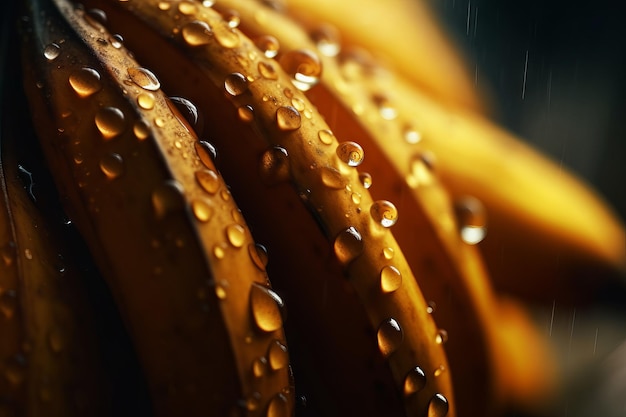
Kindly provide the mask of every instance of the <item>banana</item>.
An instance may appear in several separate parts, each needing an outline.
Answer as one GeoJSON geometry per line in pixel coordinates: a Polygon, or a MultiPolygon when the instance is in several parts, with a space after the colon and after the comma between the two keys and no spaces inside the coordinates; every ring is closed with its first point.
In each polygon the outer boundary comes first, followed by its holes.
{"type": "MultiPolygon", "coordinates": [[[[13,55],[7,52],[3,57],[0,93],[2,104],[0,119],[0,333],[0,416],[109,416],[109,389],[97,343],[93,313],[88,304],[84,278],[72,259],[59,234],[50,224],[50,216],[33,203],[28,184],[21,182],[19,174],[17,149],[24,140],[25,130],[20,124],[25,122],[25,117],[8,117],[10,109],[17,105],[14,95],[16,88],[7,84],[6,80],[19,78],[17,66],[9,67],[8,63],[13,61],[13,55]]],[[[15,49],[12,42],[7,48],[15,49]]]]}
{"type": "MultiPolygon", "coordinates": [[[[334,415],[358,412],[368,415],[397,413],[396,398],[404,398],[404,406],[409,414],[456,415],[456,406],[451,387],[451,376],[442,345],[437,342],[438,331],[399,246],[386,226],[395,221],[395,215],[386,210],[392,203],[372,199],[353,166],[362,154],[350,143],[339,143],[317,111],[300,91],[293,86],[291,77],[274,61],[268,58],[246,37],[212,9],[199,3],[146,1],[127,3],[89,1],[87,5],[105,10],[110,28],[124,33],[125,43],[141,60],[160,70],[159,77],[167,89],[194,102],[203,113],[206,135],[211,135],[218,151],[220,168],[249,219],[254,232],[280,261],[274,268],[268,265],[274,284],[303,305],[290,308],[290,321],[296,329],[294,338],[306,341],[296,344],[304,353],[317,358],[317,374],[299,374],[303,368],[294,367],[295,378],[316,388],[331,384],[330,392],[312,393],[326,414],[334,415]],[[387,360],[396,392],[381,399],[381,382],[371,378],[373,364],[380,363],[380,353],[387,360]],[[355,403],[356,387],[363,387],[368,393],[355,403]],[[158,59],[142,44],[160,50],[158,59]],[[235,108],[224,105],[224,94],[235,104],[235,108]],[[320,338],[301,334],[303,328],[320,338]],[[308,214],[300,200],[304,200],[313,217],[308,214]],[[314,340],[315,347],[307,347],[306,340],[314,340]],[[293,242],[294,234],[307,237],[293,242]],[[335,360],[336,355],[349,360],[335,360]]],[[[297,64],[309,57],[295,56],[297,64]]]]}
{"type": "Polygon", "coordinates": [[[283,302],[269,286],[266,270],[243,218],[212,161],[209,144],[198,140],[191,128],[160,89],[159,81],[151,71],[139,65],[117,36],[107,33],[101,23],[101,15],[60,0],[52,2],[29,1],[31,26],[24,43],[24,82],[42,147],[70,217],[84,237],[115,298],[130,334],[150,388],[155,415],[290,415],[294,401],[288,365],[288,354],[282,326],[283,302]]]}

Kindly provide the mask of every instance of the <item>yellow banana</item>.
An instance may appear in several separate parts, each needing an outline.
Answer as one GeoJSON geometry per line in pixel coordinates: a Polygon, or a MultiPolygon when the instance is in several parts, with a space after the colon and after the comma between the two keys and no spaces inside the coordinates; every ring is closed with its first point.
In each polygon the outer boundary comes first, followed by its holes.
{"type": "Polygon", "coordinates": [[[268,286],[267,276],[244,221],[211,160],[208,144],[197,140],[190,127],[167,101],[154,74],[137,63],[115,37],[106,33],[98,17],[61,0],[52,3],[30,2],[32,24],[24,45],[25,84],[44,153],[72,220],[83,235],[118,304],[149,383],[156,415],[261,415],[267,412],[289,415],[293,404],[281,315],[282,301],[268,286]]]}

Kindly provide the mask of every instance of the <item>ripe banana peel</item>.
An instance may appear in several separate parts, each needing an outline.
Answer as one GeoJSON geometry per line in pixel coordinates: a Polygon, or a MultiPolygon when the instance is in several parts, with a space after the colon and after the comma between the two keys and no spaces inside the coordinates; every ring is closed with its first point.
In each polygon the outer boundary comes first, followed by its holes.
{"type": "Polygon", "coordinates": [[[558,381],[547,347],[520,304],[500,296],[493,286],[533,299],[554,298],[555,287],[569,284],[573,268],[618,271],[624,269],[624,230],[618,220],[588,190],[469,109],[481,109],[455,57],[430,22],[406,32],[408,39],[433,39],[442,66],[417,64],[400,43],[393,43],[390,22],[410,28],[405,7],[423,7],[399,2],[374,36],[360,34],[359,22],[370,21],[384,12],[380,2],[372,2],[353,20],[335,17],[328,3],[235,1],[85,0],[80,7],[63,0],[27,0],[30,23],[24,34],[24,83],[46,160],[71,220],[76,224],[115,298],[149,383],[155,415],[290,415],[311,412],[323,415],[499,415],[507,407],[531,408],[548,400],[558,381]],[[481,248],[474,246],[485,230],[484,208],[488,211],[488,234],[481,248]],[[373,60],[378,54],[399,73],[393,74],[373,60]],[[319,24],[319,19],[332,22],[346,42],[339,44],[334,27],[319,24]],[[576,213],[560,209],[569,203],[580,207],[576,213]],[[547,248],[535,250],[537,239],[547,248]],[[564,189],[555,196],[554,184],[564,189]]]}

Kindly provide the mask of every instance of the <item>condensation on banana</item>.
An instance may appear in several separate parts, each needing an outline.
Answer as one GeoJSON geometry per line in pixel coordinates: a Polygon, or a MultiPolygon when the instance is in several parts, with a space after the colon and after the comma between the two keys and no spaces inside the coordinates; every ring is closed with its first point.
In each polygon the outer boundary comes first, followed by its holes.
{"type": "Polygon", "coordinates": [[[265,270],[265,253],[252,240],[245,221],[213,163],[210,145],[197,139],[190,126],[161,91],[158,80],[151,71],[139,65],[116,37],[106,32],[97,15],[64,1],[30,3],[31,28],[24,41],[24,77],[42,147],[70,217],[82,234],[115,297],[149,383],[156,415],[273,415],[291,415],[294,397],[289,375],[288,354],[282,326],[283,302],[270,287],[265,270]]]}

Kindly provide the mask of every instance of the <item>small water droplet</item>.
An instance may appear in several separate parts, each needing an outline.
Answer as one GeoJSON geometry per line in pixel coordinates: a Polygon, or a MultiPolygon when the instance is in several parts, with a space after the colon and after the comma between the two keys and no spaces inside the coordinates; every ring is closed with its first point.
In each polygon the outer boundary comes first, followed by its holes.
{"type": "Polygon", "coordinates": [[[407,183],[411,188],[414,188],[431,185],[434,179],[433,173],[434,165],[434,155],[431,153],[424,152],[412,158],[410,162],[409,173],[406,179],[407,183]]]}
{"type": "Polygon", "coordinates": [[[227,226],[226,231],[227,238],[231,245],[237,248],[241,248],[246,241],[246,236],[244,227],[238,224],[234,224],[227,226]]]}
{"type": "Polygon", "coordinates": [[[213,163],[217,156],[217,152],[215,147],[211,143],[204,141],[199,141],[194,143],[194,147],[199,158],[205,167],[209,168],[209,169],[213,168],[213,163]]]}
{"type": "Polygon", "coordinates": [[[439,329],[435,337],[435,342],[438,344],[444,344],[446,343],[448,339],[448,335],[447,331],[443,329],[439,329]]]}
{"type": "Polygon", "coordinates": [[[215,0],[203,0],[202,3],[203,7],[207,8],[211,8],[215,3],[215,0]]]}
{"type": "Polygon", "coordinates": [[[120,109],[113,107],[104,107],[99,109],[95,117],[95,123],[98,129],[104,138],[104,139],[109,140],[121,134],[124,130],[126,126],[125,118],[123,113],[120,109]]]}
{"type": "Polygon", "coordinates": [[[301,118],[300,114],[294,107],[288,106],[284,106],[277,109],[276,114],[276,121],[279,128],[284,131],[291,131],[299,129],[301,125],[301,118]]]}
{"type": "Polygon", "coordinates": [[[275,146],[265,151],[261,157],[259,169],[259,173],[262,180],[265,184],[272,185],[286,181],[289,179],[290,171],[290,165],[287,150],[281,147],[275,146]]]}
{"type": "Polygon", "coordinates": [[[89,9],[85,14],[85,21],[89,23],[93,27],[97,29],[101,32],[104,32],[105,30],[104,26],[106,25],[108,19],[106,14],[103,10],[99,9],[89,9]]]}
{"type": "Polygon", "coordinates": [[[486,211],[481,201],[473,197],[465,196],[455,202],[455,211],[460,230],[461,239],[466,243],[472,245],[478,244],[485,238],[487,229],[486,226],[487,220],[486,211]]]}
{"type": "Polygon", "coordinates": [[[317,84],[322,73],[322,63],[318,56],[313,52],[309,50],[300,49],[290,51],[284,54],[280,57],[279,62],[285,72],[290,76],[295,87],[302,91],[307,91],[312,87],[317,84]]]}
{"type": "Polygon", "coordinates": [[[170,97],[169,99],[184,118],[186,119],[190,126],[194,127],[198,127],[200,119],[200,114],[197,107],[194,103],[187,99],[182,97],[170,97]]]}
{"type": "Polygon", "coordinates": [[[279,52],[280,46],[279,41],[275,37],[268,35],[264,35],[266,36],[261,36],[255,39],[255,44],[260,51],[268,58],[275,58],[279,52]]]}
{"type": "Polygon", "coordinates": [[[270,343],[267,356],[268,356],[269,362],[271,369],[275,371],[281,369],[285,368],[289,363],[289,356],[288,351],[286,346],[278,340],[274,340],[274,341],[270,343]]]}
{"type": "Polygon", "coordinates": [[[331,144],[336,140],[334,134],[329,130],[325,129],[318,131],[318,136],[321,142],[326,145],[330,145],[331,144]]]}
{"type": "Polygon", "coordinates": [[[26,248],[24,251],[24,255],[26,259],[31,260],[33,259],[33,254],[31,250],[32,249],[26,248]]]}
{"type": "Polygon", "coordinates": [[[373,97],[374,102],[378,108],[380,114],[383,119],[388,120],[393,120],[397,117],[398,113],[396,108],[392,106],[391,101],[386,97],[377,95],[373,97]]]}
{"type": "Polygon", "coordinates": [[[384,357],[388,357],[398,349],[403,341],[403,332],[398,322],[394,318],[389,318],[381,323],[378,329],[377,336],[379,349],[384,357]]]}
{"type": "Polygon", "coordinates": [[[156,75],[149,70],[145,68],[139,67],[128,67],[127,72],[133,82],[137,85],[143,89],[151,91],[157,91],[160,87],[160,83],[156,75]]]}
{"type": "Polygon", "coordinates": [[[181,31],[183,38],[188,45],[193,46],[205,45],[211,42],[213,36],[212,31],[208,24],[204,22],[196,20],[188,23],[183,26],[181,31]]]}
{"type": "Polygon", "coordinates": [[[334,251],[337,258],[342,265],[346,266],[356,259],[357,257],[361,255],[364,249],[364,244],[361,235],[355,227],[351,226],[338,234],[334,241],[334,251]]]}
{"type": "Polygon", "coordinates": [[[239,73],[232,73],[227,76],[225,80],[224,85],[226,92],[232,96],[238,96],[244,93],[248,90],[248,82],[246,78],[243,74],[239,73]]]}
{"type": "Polygon", "coordinates": [[[237,32],[233,28],[229,26],[229,23],[223,20],[221,20],[212,22],[211,27],[214,34],[215,38],[221,46],[231,49],[237,47],[240,43],[240,38],[237,32]]]}
{"type": "Polygon", "coordinates": [[[220,188],[222,186],[217,173],[211,169],[203,169],[195,172],[195,176],[198,183],[207,193],[211,194],[215,194],[220,188]]]}
{"type": "Polygon", "coordinates": [[[105,174],[107,178],[111,180],[117,178],[123,174],[124,170],[124,163],[123,159],[119,154],[115,153],[110,153],[104,155],[101,159],[99,165],[101,171],[105,174]]]}
{"type": "Polygon", "coordinates": [[[363,162],[364,158],[364,152],[362,148],[358,143],[349,141],[347,142],[343,142],[338,145],[336,152],[340,160],[352,167],[359,166],[363,162]]]}
{"type": "Polygon", "coordinates": [[[223,259],[225,256],[225,247],[221,245],[215,245],[213,248],[213,252],[214,256],[218,259],[223,259]]]}
{"type": "Polygon", "coordinates": [[[325,24],[320,26],[311,32],[311,37],[321,54],[330,57],[334,57],[338,55],[341,49],[340,38],[340,34],[336,27],[328,24],[325,24]]]}
{"type": "Polygon", "coordinates": [[[436,303],[433,301],[429,301],[427,304],[427,313],[429,314],[433,314],[436,310],[436,303]]]}
{"type": "Polygon", "coordinates": [[[123,45],[124,40],[122,36],[118,34],[113,34],[109,39],[109,41],[114,48],[116,49],[120,49],[123,45]]]}
{"type": "Polygon", "coordinates": [[[6,319],[11,319],[15,314],[17,310],[18,306],[18,302],[17,295],[16,291],[12,290],[7,290],[0,293],[0,311],[6,319]]]}
{"type": "Polygon", "coordinates": [[[351,195],[351,199],[354,204],[358,205],[361,203],[362,195],[358,193],[352,193],[351,195]]]}
{"type": "Polygon", "coordinates": [[[379,200],[374,202],[370,208],[370,213],[374,221],[378,224],[386,228],[393,226],[397,222],[398,216],[398,212],[394,204],[386,200],[379,200]]]}
{"type": "Polygon", "coordinates": [[[268,332],[272,332],[279,329],[282,325],[282,319],[281,310],[283,307],[283,300],[271,289],[256,283],[252,283],[250,291],[250,307],[256,325],[261,331],[268,332]]]}
{"type": "Polygon", "coordinates": [[[261,271],[265,271],[269,259],[266,247],[260,244],[250,244],[248,247],[249,254],[251,259],[257,268],[261,270],[261,271]]]}
{"type": "Polygon", "coordinates": [[[321,167],[320,171],[322,183],[328,188],[337,190],[344,189],[345,185],[345,180],[341,173],[336,169],[332,167],[321,167]]]}
{"type": "Polygon", "coordinates": [[[410,144],[415,144],[419,143],[422,139],[422,134],[412,126],[405,126],[405,127],[403,131],[403,136],[406,142],[410,144]]]}
{"type": "Polygon", "coordinates": [[[167,214],[184,209],[184,203],[183,188],[181,184],[174,180],[168,180],[156,188],[152,193],[151,199],[155,215],[158,219],[164,218],[167,214]]]}
{"type": "Polygon", "coordinates": [[[361,172],[363,173],[359,173],[359,178],[361,183],[365,189],[369,189],[371,187],[372,183],[372,175],[366,172],[361,172]]]}
{"type": "Polygon", "coordinates": [[[69,77],[69,83],[72,88],[80,97],[84,98],[94,94],[102,89],[102,87],[100,74],[94,69],[86,67],[85,67],[73,72],[69,77]]]}
{"type": "Polygon", "coordinates": [[[447,399],[441,394],[438,393],[433,396],[429,402],[427,416],[430,417],[444,417],[448,414],[449,406],[447,399]]]}
{"type": "Polygon", "coordinates": [[[133,132],[137,139],[142,140],[144,140],[149,137],[150,133],[150,128],[148,123],[141,119],[136,121],[133,127],[133,132]]]}
{"type": "Polygon", "coordinates": [[[158,6],[159,10],[164,11],[166,11],[170,9],[171,7],[171,3],[168,1],[160,1],[158,4],[158,6]]]}
{"type": "Polygon", "coordinates": [[[227,297],[227,290],[228,284],[227,282],[222,280],[223,281],[216,282],[214,288],[215,293],[217,298],[221,300],[225,300],[227,297]]]}
{"type": "Polygon", "coordinates": [[[245,106],[240,106],[237,110],[238,115],[239,119],[243,121],[244,122],[250,122],[254,120],[254,110],[252,106],[248,105],[243,105],[245,106]]]}
{"type": "Polygon", "coordinates": [[[440,365],[439,367],[435,369],[434,373],[433,373],[435,377],[439,377],[440,376],[444,373],[446,369],[444,365],[440,365]]]}
{"type": "Polygon", "coordinates": [[[60,55],[61,51],[61,49],[59,45],[55,43],[51,43],[45,47],[43,52],[44,56],[48,61],[52,61],[56,59],[60,55]]]}
{"type": "Polygon", "coordinates": [[[383,250],[383,255],[385,259],[389,260],[393,259],[395,252],[393,248],[389,247],[385,247],[383,250]]]}
{"type": "Polygon", "coordinates": [[[381,270],[380,277],[380,287],[384,293],[390,293],[395,291],[401,287],[402,281],[402,276],[399,270],[395,267],[390,265],[385,267],[381,270]]]}
{"type": "Polygon", "coordinates": [[[181,1],[178,5],[178,10],[181,14],[186,15],[191,15],[195,13],[196,13],[197,9],[196,4],[190,1],[181,1]]]}
{"type": "Polygon", "coordinates": [[[231,9],[229,9],[222,12],[222,16],[223,18],[227,23],[229,27],[234,28],[238,27],[241,21],[239,12],[236,12],[238,11],[231,9]]]}
{"type": "Polygon", "coordinates": [[[268,406],[267,411],[266,417],[287,417],[290,415],[289,406],[287,399],[281,392],[272,398],[268,406]]]}
{"type": "Polygon", "coordinates": [[[153,109],[155,104],[155,99],[153,94],[148,92],[146,93],[142,93],[137,96],[137,102],[138,104],[142,109],[149,110],[153,109]]]}
{"type": "Polygon", "coordinates": [[[259,72],[263,78],[271,80],[277,80],[278,78],[278,73],[273,63],[271,62],[260,61],[257,66],[259,72]]]}
{"type": "Polygon", "coordinates": [[[407,373],[405,377],[403,387],[403,391],[405,396],[409,396],[414,394],[420,391],[425,387],[426,383],[426,376],[424,372],[420,367],[416,366],[407,373]]]}
{"type": "Polygon", "coordinates": [[[292,106],[297,110],[300,112],[306,111],[305,106],[305,102],[301,99],[297,97],[293,97],[291,100],[292,106]]]}
{"type": "Polygon", "coordinates": [[[193,213],[197,220],[201,222],[208,222],[211,218],[213,214],[213,208],[207,200],[203,198],[199,198],[192,201],[191,205],[193,213]]]}
{"type": "Polygon", "coordinates": [[[157,127],[162,128],[166,125],[166,121],[164,118],[158,117],[154,119],[154,123],[157,127]]]}
{"type": "Polygon", "coordinates": [[[264,357],[258,357],[253,361],[252,366],[252,370],[254,377],[259,378],[265,375],[267,371],[268,365],[267,359],[264,357]]]}
{"type": "Polygon", "coordinates": [[[260,405],[261,401],[261,394],[257,392],[254,392],[251,396],[246,399],[246,409],[249,411],[254,411],[258,409],[260,405]]]}

